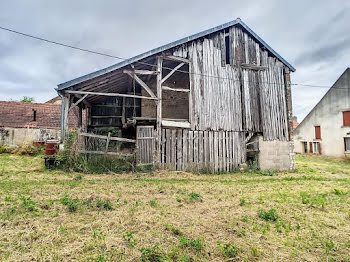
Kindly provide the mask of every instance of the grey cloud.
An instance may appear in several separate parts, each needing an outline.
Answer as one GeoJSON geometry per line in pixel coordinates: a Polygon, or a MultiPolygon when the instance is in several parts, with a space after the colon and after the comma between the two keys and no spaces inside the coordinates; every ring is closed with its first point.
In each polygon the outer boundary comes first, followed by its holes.
{"type": "MultiPolygon", "coordinates": [[[[296,67],[297,71],[292,76],[292,82],[306,82],[311,84],[330,85],[350,63],[341,55],[349,52],[348,26],[350,22],[349,9],[349,1],[337,0],[333,1],[321,0],[316,3],[301,0],[291,1],[267,0],[238,1],[182,0],[173,1],[155,0],[116,1],[112,0],[97,1],[93,0],[58,1],[36,0],[1,0],[0,5],[0,25],[54,40],[127,58],[161,45],[240,17],[246,23],[273,48],[296,67]],[[332,69],[326,64],[332,63],[332,69]]],[[[44,43],[0,31],[0,99],[18,99],[25,95],[35,96],[36,101],[44,101],[56,95],[54,89],[57,84],[119,62],[119,60],[107,58],[44,43]]],[[[308,88],[308,99],[304,99],[305,95],[296,87],[293,91],[293,103],[296,114],[301,118],[321,98],[323,90],[308,88]]]]}

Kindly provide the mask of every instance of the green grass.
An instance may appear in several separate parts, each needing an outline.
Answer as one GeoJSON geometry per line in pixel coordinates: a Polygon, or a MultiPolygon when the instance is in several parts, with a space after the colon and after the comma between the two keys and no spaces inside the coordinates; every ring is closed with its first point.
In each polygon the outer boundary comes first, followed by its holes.
{"type": "Polygon", "coordinates": [[[130,173],[86,174],[44,169],[43,159],[39,157],[0,154],[0,260],[11,261],[217,261],[350,261],[350,162],[342,159],[306,155],[296,157],[297,172],[252,171],[232,174],[194,174],[182,172],[154,171],[147,173],[130,173]]]}

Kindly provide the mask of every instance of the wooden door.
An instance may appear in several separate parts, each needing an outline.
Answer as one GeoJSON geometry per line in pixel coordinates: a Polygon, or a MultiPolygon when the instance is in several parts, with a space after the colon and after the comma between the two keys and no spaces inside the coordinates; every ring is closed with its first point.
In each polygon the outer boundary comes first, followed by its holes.
{"type": "Polygon", "coordinates": [[[136,140],[137,152],[137,161],[140,163],[152,163],[154,162],[155,152],[155,145],[154,126],[137,126],[137,136],[136,140]]]}

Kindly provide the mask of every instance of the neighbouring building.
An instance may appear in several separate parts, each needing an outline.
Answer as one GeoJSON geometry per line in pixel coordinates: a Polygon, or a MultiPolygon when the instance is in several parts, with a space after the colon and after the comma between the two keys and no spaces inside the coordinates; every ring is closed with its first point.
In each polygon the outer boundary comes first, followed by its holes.
{"type": "Polygon", "coordinates": [[[295,153],[308,153],[321,154],[329,156],[342,157],[350,157],[350,68],[347,68],[345,71],[324,96],[299,125],[294,132],[295,148],[295,153]]]}
{"type": "Polygon", "coordinates": [[[64,98],[62,106],[63,112],[62,130],[69,129],[69,122],[66,116],[71,107],[79,107],[80,124],[82,116],[86,116],[86,124],[80,127],[83,131],[80,152],[90,154],[117,154],[118,146],[108,144],[113,141],[133,145],[138,161],[142,163],[153,163],[160,167],[179,170],[192,170],[231,171],[240,166],[246,164],[249,159],[256,159],[261,169],[294,169],[294,157],[292,135],[293,130],[290,75],[294,68],[245,24],[238,19],[165,45],[103,69],[58,85],[57,92],[64,98]],[[105,143],[87,142],[89,138],[99,139],[105,143]],[[97,150],[97,145],[103,145],[97,150]]]}
{"type": "Polygon", "coordinates": [[[299,123],[298,124],[297,117],[295,116],[293,116],[293,130],[294,130],[298,127],[299,123]]]}
{"type": "MultiPolygon", "coordinates": [[[[0,101],[0,144],[12,146],[17,146],[26,143],[30,143],[34,141],[45,141],[48,139],[60,139],[61,113],[60,97],[57,97],[45,103],[29,103],[6,101],[0,101]]],[[[72,124],[71,128],[77,127],[76,109],[75,111],[70,113],[71,122],[72,124]]]]}

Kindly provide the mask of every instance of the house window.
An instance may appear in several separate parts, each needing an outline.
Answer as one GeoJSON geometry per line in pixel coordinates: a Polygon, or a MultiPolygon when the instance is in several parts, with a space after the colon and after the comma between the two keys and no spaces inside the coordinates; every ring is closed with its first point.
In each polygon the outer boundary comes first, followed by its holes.
{"type": "Polygon", "coordinates": [[[321,139],[321,131],[320,126],[315,126],[315,139],[321,139]]]}
{"type": "Polygon", "coordinates": [[[225,31],[225,48],[226,60],[226,64],[230,64],[230,42],[229,31],[227,28],[225,31]]]}
{"type": "Polygon", "coordinates": [[[307,142],[302,142],[303,144],[303,149],[304,153],[307,153],[308,151],[308,146],[307,142]]]}
{"type": "Polygon", "coordinates": [[[36,121],[37,115],[37,111],[33,109],[32,108],[33,114],[33,121],[36,121]]]}
{"type": "Polygon", "coordinates": [[[343,114],[343,126],[350,126],[350,111],[344,111],[343,114]]]}
{"type": "Polygon", "coordinates": [[[313,153],[320,153],[320,143],[318,142],[313,142],[313,153]]]}
{"type": "Polygon", "coordinates": [[[349,152],[350,154],[350,137],[346,137],[345,139],[344,137],[345,152],[349,152]]]}

